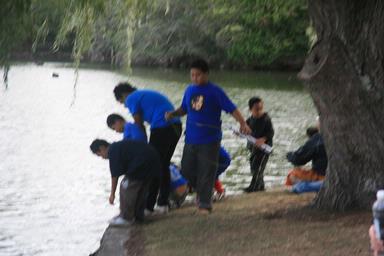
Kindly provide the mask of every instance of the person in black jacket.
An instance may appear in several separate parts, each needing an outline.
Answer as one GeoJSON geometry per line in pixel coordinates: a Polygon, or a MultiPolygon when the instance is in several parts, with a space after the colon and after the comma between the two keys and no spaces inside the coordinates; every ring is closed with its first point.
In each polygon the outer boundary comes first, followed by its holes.
{"type": "Polygon", "coordinates": [[[269,155],[259,148],[261,145],[266,144],[272,147],[273,141],[274,131],[271,119],[268,114],[264,112],[263,103],[262,99],[258,97],[253,97],[248,101],[249,108],[251,112],[251,116],[245,121],[252,130],[251,136],[256,137],[256,144],[247,143],[249,144],[247,146],[251,153],[250,160],[250,167],[252,175],[252,180],[249,186],[243,190],[247,193],[265,190],[264,181],[264,170],[269,159],[269,155]]]}
{"type": "Polygon", "coordinates": [[[120,184],[120,215],[116,216],[110,223],[111,225],[122,226],[128,225],[132,223],[136,220],[143,220],[144,216],[144,211],[148,195],[149,185],[153,179],[160,177],[161,173],[161,165],[160,156],[153,146],[141,141],[125,140],[109,144],[106,140],[95,139],[90,146],[91,151],[98,156],[104,159],[109,159],[109,163],[111,176],[111,190],[109,199],[109,203],[113,205],[115,198],[115,193],[117,186],[119,176],[125,175],[120,184]]]}
{"type": "Polygon", "coordinates": [[[307,128],[307,135],[309,138],[305,144],[294,152],[288,152],[287,157],[288,161],[292,163],[296,167],[292,170],[289,173],[286,180],[286,185],[290,186],[302,181],[317,181],[324,180],[328,161],[323,140],[318,128],[314,127],[307,128]],[[300,167],[304,165],[310,161],[312,161],[312,169],[307,169],[300,167]]]}

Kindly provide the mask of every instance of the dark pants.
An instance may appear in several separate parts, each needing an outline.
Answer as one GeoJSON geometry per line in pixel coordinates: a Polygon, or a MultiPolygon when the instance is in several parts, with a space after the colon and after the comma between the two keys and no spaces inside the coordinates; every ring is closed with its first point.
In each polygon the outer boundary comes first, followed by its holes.
{"type": "Polygon", "coordinates": [[[127,220],[132,220],[134,219],[139,220],[143,220],[144,216],[144,211],[146,204],[146,199],[148,195],[148,190],[151,179],[141,180],[130,179],[125,176],[120,184],[120,216],[127,220]]]}
{"type": "Polygon", "coordinates": [[[264,181],[264,171],[269,158],[269,155],[264,153],[264,152],[257,150],[256,151],[252,153],[250,160],[250,166],[252,175],[252,179],[251,183],[248,190],[255,191],[265,190],[264,181]]]}
{"type": "Polygon", "coordinates": [[[182,161],[182,175],[188,180],[190,185],[196,190],[198,196],[199,204],[199,208],[212,209],[212,193],[216,176],[218,165],[220,142],[214,142],[216,143],[196,145],[185,144],[183,152],[182,161]]]}
{"type": "Polygon", "coordinates": [[[156,149],[159,154],[161,161],[161,177],[154,179],[150,185],[149,195],[147,201],[147,209],[153,210],[156,200],[159,206],[163,206],[168,205],[168,200],[170,192],[170,176],[169,165],[182,131],[182,127],[181,124],[173,124],[167,127],[152,129],[151,131],[149,143],[156,149]],[[160,193],[158,192],[160,187],[160,193]],[[159,195],[157,200],[158,193],[159,195]]]}

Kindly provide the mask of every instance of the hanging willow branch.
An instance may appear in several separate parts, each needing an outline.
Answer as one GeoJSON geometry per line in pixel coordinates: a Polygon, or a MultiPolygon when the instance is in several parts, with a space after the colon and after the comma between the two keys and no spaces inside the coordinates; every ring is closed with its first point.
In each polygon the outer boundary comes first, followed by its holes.
{"type": "Polygon", "coordinates": [[[69,5],[65,15],[53,46],[53,50],[56,51],[66,43],[68,35],[74,35],[72,54],[75,68],[75,81],[73,89],[74,90],[72,104],[73,105],[76,99],[77,84],[79,76],[79,66],[82,58],[91,48],[97,33],[96,28],[97,21],[103,24],[108,24],[108,15],[106,13],[111,4],[117,9],[117,16],[116,18],[123,21],[117,28],[105,27],[104,31],[115,30],[120,30],[120,27],[123,26],[126,34],[123,46],[121,50],[125,52],[123,61],[126,68],[129,72],[131,67],[132,49],[133,43],[138,21],[143,13],[147,10],[147,7],[151,1],[147,0],[120,0],[98,1],[83,0],[81,1],[72,0],[69,5]]]}
{"type": "Polygon", "coordinates": [[[5,87],[6,91],[8,88],[8,75],[10,68],[10,67],[7,63],[4,67],[3,80],[5,87]]]}
{"type": "Polygon", "coordinates": [[[81,60],[83,56],[91,47],[94,34],[94,16],[95,18],[94,8],[90,4],[86,3],[86,4],[80,7],[75,6],[72,4],[66,14],[64,18],[58,34],[54,43],[53,50],[58,51],[67,41],[67,37],[70,33],[74,33],[75,37],[72,52],[72,56],[74,60],[75,72],[75,79],[73,89],[73,98],[71,103],[71,107],[75,102],[77,94],[77,86],[79,75],[79,68],[81,60]],[[69,11],[73,8],[73,12],[69,11]]]}

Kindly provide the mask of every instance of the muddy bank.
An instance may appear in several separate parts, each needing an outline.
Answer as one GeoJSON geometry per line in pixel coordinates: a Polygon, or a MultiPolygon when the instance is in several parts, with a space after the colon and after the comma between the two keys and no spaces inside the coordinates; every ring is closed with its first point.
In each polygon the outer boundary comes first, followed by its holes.
{"type": "Polygon", "coordinates": [[[315,194],[294,195],[279,189],[277,190],[228,198],[223,202],[215,204],[213,213],[208,216],[201,216],[196,214],[195,207],[189,206],[173,211],[168,215],[141,225],[137,225],[129,229],[107,228],[102,240],[100,248],[95,255],[101,256],[132,255],[262,255],[371,255],[367,231],[371,220],[371,211],[356,211],[344,213],[337,213],[321,212],[309,206],[315,194]]]}

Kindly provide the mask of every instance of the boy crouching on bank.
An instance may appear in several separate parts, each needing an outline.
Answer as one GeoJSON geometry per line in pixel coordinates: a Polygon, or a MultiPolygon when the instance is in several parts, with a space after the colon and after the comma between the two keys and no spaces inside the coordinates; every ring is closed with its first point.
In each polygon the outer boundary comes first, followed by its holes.
{"type": "Polygon", "coordinates": [[[109,199],[110,204],[114,204],[115,194],[119,177],[125,175],[120,184],[120,214],[111,220],[110,224],[114,226],[126,226],[131,224],[135,221],[142,221],[144,218],[144,210],[146,206],[146,202],[150,182],[155,178],[160,176],[161,164],[157,151],[150,145],[139,141],[126,140],[117,142],[111,144],[104,140],[95,139],[90,146],[91,151],[98,156],[104,159],[109,159],[111,178],[111,191],[109,199]]]}

